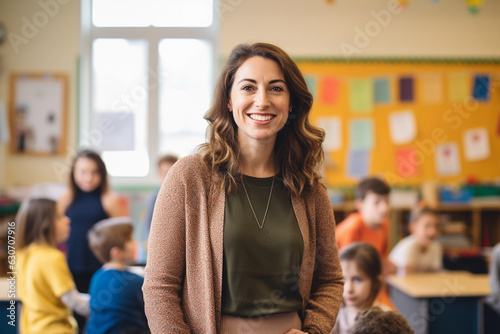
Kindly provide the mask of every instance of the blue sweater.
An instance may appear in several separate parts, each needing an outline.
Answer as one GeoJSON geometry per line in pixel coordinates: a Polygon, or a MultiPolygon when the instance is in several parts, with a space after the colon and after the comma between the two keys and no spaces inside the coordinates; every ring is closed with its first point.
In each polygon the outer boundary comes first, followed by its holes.
{"type": "Polygon", "coordinates": [[[107,270],[101,268],[93,275],[89,291],[91,312],[86,327],[86,334],[96,334],[149,333],[147,321],[144,311],[144,302],[141,288],[143,284],[144,278],[138,275],[125,270],[124,271],[111,269],[107,270]]]}

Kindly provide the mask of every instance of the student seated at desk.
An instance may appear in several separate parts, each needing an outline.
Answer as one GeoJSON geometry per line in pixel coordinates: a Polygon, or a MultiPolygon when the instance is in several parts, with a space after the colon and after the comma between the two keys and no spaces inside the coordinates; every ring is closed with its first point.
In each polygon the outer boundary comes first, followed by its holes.
{"type": "Polygon", "coordinates": [[[144,310],[144,302],[141,288],[145,278],[127,270],[127,264],[131,263],[134,259],[136,244],[132,237],[133,228],[129,217],[117,217],[103,220],[94,225],[88,234],[89,244],[96,257],[105,264],[92,277],[89,290],[90,296],[90,315],[86,327],[86,333],[91,334],[118,333],[126,333],[143,334],[150,333],[144,310]]]}
{"type": "Polygon", "coordinates": [[[398,242],[391,252],[389,258],[398,268],[398,273],[401,274],[419,272],[430,272],[442,270],[443,250],[441,244],[435,240],[439,233],[439,217],[437,212],[427,207],[417,208],[413,212],[410,219],[409,228],[411,234],[398,242]]]}
{"type": "Polygon", "coordinates": [[[330,334],[348,334],[354,325],[357,314],[362,311],[372,307],[382,285],[381,264],[380,258],[375,248],[370,244],[363,242],[358,242],[345,247],[339,254],[344,280],[344,286],[343,301],[334,327],[330,334]]]}
{"type": "Polygon", "coordinates": [[[414,334],[413,329],[409,326],[408,322],[404,316],[395,311],[385,311],[376,306],[361,312],[357,315],[354,326],[350,333],[351,334],[414,334]]]}

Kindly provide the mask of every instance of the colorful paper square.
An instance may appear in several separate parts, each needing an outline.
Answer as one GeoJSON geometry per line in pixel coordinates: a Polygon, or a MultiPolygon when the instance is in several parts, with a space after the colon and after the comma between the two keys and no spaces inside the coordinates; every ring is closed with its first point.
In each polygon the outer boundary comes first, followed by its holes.
{"type": "Polygon", "coordinates": [[[353,112],[362,113],[370,112],[373,107],[373,88],[372,81],[368,79],[355,79],[350,81],[350,107],[353,112]]]}
{"type": "Polygon", "coordinates": [[[322,89],[321,94],[321,101],[326,104],[335,104],[337,101],[339,93],[340,84],[339,80],[335,78],[327,77],[322,80],[322,84],[321,85],[322,89]]]}
{"type": "Polygon", "coordinates": [[[487,101],[489,100],[490,92],[490,76],[486,75],[476,75],[474,78],[474,82],[473,97],[475,100],[482,101],[487,101]]]}
{"type": "Polygon", "coordinates": [[[418,159],[416,153],[415,147],[407,147],[405,148],[400,148],[396,150],[396,157],[397,171],[400,176],[405,177],[411,177],[417,175],[419,170],[418,165],[418,159]]]}
{"type": "Polygon", "coordinates": [[[379,78],[374,80],[373,85],[374,83],[374,99],[375,103],[388,103],[391,101],[390,90],[390,86],[389,79],[385,78],[379,78]]]}
{"type": "Polygon", "coordinates": [[[348,160],[347,169],[347,176],[354,178],[363,178],[369,175],[370,165],[370,151],[360,150],[349,150],[347,160],[348,160]]]}
{"type": "Polygon", "coordinates": [[[421,89],[421,99],[424,103],[429,104],[437,104],[442,102],[443,98],[443,82],[442,75],[435,73],[422,74],[424,75],[419,76],[419,80],[421,89]]]}
{"type": "Polygon", "coordinates": [[[399,93],[399,97],[401,102],[412,102],[414,99],[414,81],[412,77],[401,77],[399,80],[399,86],[400,88],[399,93]]]}
{"type": "Polygon", "coordinates": [[[448,80],[448,95],[450,102],[463,102],[469,97],[470,87],[470,78],[467,73],[459,72],[455,72],[453,73],[449,73],[447,78],[448,80]]]}
{"type": "Polygon", "coordinates": [[[349,134],[350,140],[349,144],[351,149],[356,150],[368,150],[372,149],[374,145],[373,124],[373,119],[357,119],[350,121],[350,129],[349,134]]]}

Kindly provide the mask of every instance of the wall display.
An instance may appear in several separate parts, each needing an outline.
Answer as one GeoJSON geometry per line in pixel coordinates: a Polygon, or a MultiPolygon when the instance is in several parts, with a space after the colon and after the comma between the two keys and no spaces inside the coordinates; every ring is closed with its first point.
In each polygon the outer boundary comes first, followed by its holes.
{"type": "MultiPolygon", "coordinates": [[[[470,178],[483,182],[493,182],[498,179],[498,164],[500,160],[500,59],[442,59],[296,58],[299,67],[308,79],[308,86],[321,93],[314,101],[311,113],[311,122],[325,126],[325,120],[335,116],[340,127],[338,135],[327,133],[328,143],[324,145],[327,161],[331,162],[325,169],[325,175],[329,186],[355,185],[363,175],[379,175],[393,185],[418,185],[427,180],[449,183],[463,182],[470,178]],[[335,143],[341,143],[340,147],[331,145],[331,138],[336,138],[335,143]],[[441,145],[454,142],[453,146],[441,145]]],[[[327,126],[325,131],[334,131],[335,127],[327,126]]]]}
{"type": "Polygon", "coordinates": [[[12,74],[10,84],[10,98],[11,152],[19,154],[35,154],[40,155],[63,154],[66,143],[66,121],[68,104],[67,99],[67,76],[59,74],[12,74]]]}

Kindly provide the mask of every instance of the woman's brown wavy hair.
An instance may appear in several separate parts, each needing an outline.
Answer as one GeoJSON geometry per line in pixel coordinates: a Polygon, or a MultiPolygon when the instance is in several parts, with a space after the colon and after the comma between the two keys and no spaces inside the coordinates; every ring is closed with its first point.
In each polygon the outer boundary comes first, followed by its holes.
{"type": "Polygon", "coordinates": [[[275,61],[282,70],[290,95],[290,100],[292,107],[292,118],[278,134],[274,148],[276,165],[280,170],[285,186],[292,195],[299,196],[318,183],[322,182],[319,170],[324,158],[322,145],[325,135],[323,130],[311,124],[308,119],[313,100],[312,96],[300,71],[294,61],[283,50],[276,46],[264,43],[240,44],[233,49],[223,69],[215,88],[214,101],[205,118],[209,123],[207,130],[207,142],[198,147],[198,151],[204,162],[213,172],[217,172],[222,177],[223,185],[228,185],[228,190],[237,185],[237,180],[241,177],[239,165],[240,150],[237,139],[237,126],[232,115],[228,110],[228,104],[236,71],[248,59],[254,57],[261,57],[275,61]]]}

